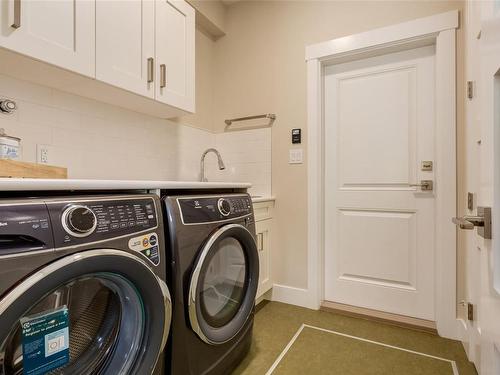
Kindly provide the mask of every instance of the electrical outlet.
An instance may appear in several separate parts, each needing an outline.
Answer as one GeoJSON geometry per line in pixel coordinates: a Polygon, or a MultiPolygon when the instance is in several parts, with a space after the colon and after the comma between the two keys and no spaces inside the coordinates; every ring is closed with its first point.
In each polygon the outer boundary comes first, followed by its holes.
{"type": "Polygon", "coordinates": [[[46,145],[37,145],[37,163],[42,164],[50,164],[50,146],[46,145]]]}

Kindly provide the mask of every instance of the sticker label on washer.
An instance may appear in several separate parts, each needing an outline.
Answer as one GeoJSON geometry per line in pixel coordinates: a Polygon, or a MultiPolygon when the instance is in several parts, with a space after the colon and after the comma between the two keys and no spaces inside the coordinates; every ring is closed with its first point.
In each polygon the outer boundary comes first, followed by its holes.
{"type": "Polygon", "coordinates": [[[131,250],[139,252],[146,256],[148,260],[155,265],[159,265],[160,261],[159,250],[158,235],[153,232],[133,238],[129,240],[129,247],[131,250]]]}
{"type": "Polygon", "coordinates": [[[64,366],[69,362],[69,311],[65,305],[60,308],[43,312],[38,314],[21,318],[20,322],[22,329],[23,372],[24,375],[36,375],[43,374],[64,366]]]}

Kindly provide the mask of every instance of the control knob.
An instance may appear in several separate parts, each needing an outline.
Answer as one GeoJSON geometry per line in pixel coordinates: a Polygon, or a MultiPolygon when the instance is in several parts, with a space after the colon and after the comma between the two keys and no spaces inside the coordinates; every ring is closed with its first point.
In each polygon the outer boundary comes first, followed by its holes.
{"type": "Polygon", "coordinates": [[[91,209],[86,206],[78,205],[72,205],[65,209],[62,215],[62,224],[65,231],[75,237],[84,237],[88,236],[93,233],[97,226],[97,218],[95,214],[91,209]]]}
{"type": "Polygon", "coordinates": [[[229,216],[231,212],[231,206],[229,202],[225,199],[224,198],[220,198],[217,203],[219,211],[223,216],[229,216]]]}

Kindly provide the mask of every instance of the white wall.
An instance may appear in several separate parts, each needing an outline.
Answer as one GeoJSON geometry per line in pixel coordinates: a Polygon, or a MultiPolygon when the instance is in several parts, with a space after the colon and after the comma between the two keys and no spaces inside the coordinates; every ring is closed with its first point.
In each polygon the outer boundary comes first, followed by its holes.
{"type": "Polygon", "coordinates": [[[7,97],[17,102],[18,110],[12,115],[0,114],[0,128],[4,128],[8,134],[22,138],[22,161],[37,162],[37,145],[49,146],[49,164],[68,167],[68,178],[199,180],[200,155],[209,147],[218,147],[226,165],[226,171],[218,171],[215,156],[207,155],[206,169],[208,178],[213,181],[250,182],[255,184],[249,192],[254,195],[271,195],[271,129],[264,129],[216,134],[206,130],[184,124],[156,118],[2,75],[0,75],[0,97],[7,97]]]}
{"type": "MultiPolygon", "coordinates": [[[[214,128],[221,133],[224,128],[224,119],[266,113],[274,113],[278,116],[272,127],[272,190],[277,199],[274,213],[276,238],[279,238],[279,247],[272,248],[277,260],[272,267],[276,283],[294,288],[307,288],[307,138],[306,123],[307,115],[305,46],[311,44],[369,30],[463,7],[462,1],[246,1],[236,2],[228,7],[226,18],[226,35],[215,42],[215,67],[214,128]],[[304,165],[288,164],[289,148],[304,148],[304,165]],[[291,132],[293,128],[303,128],[303,145],[291,145],[291,132]]],[[[459,98],[464,85],[461,76],[462,67],[459,60],[458,73],[459,98]]],[[[458,50],[461,54],[462,31],[458,30],[458,50]]]]}

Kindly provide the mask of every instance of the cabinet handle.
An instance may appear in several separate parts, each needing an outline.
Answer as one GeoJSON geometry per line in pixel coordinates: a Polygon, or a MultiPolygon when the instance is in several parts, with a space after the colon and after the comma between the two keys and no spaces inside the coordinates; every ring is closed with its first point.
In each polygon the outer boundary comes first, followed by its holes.
{"type": "Polygon", "coordinates": [[[12,28],[17,29],[21,27],[21,0],[15,0],[13,1],[14,5],[14,21],[11,25],[12,28]]]}
{"type": "Polygon", "coordinates": [[[148,83],[152,83],[154,80],[154,59],[151,57],[150,56],[147,60],[147,81],[148,83]]]}
{"type": "Polygon", "coordinates": [[[263,241],[263,234],[262,232],[257,234],[257,243],[258,251],[262,251],[264,250],[263,241]]]}
{"type": "Polygon", "coordinates": [[[160,88],[165,88],[166,86],[166,66],[165,64],[161,64],[160,67],[160,88]]]}

